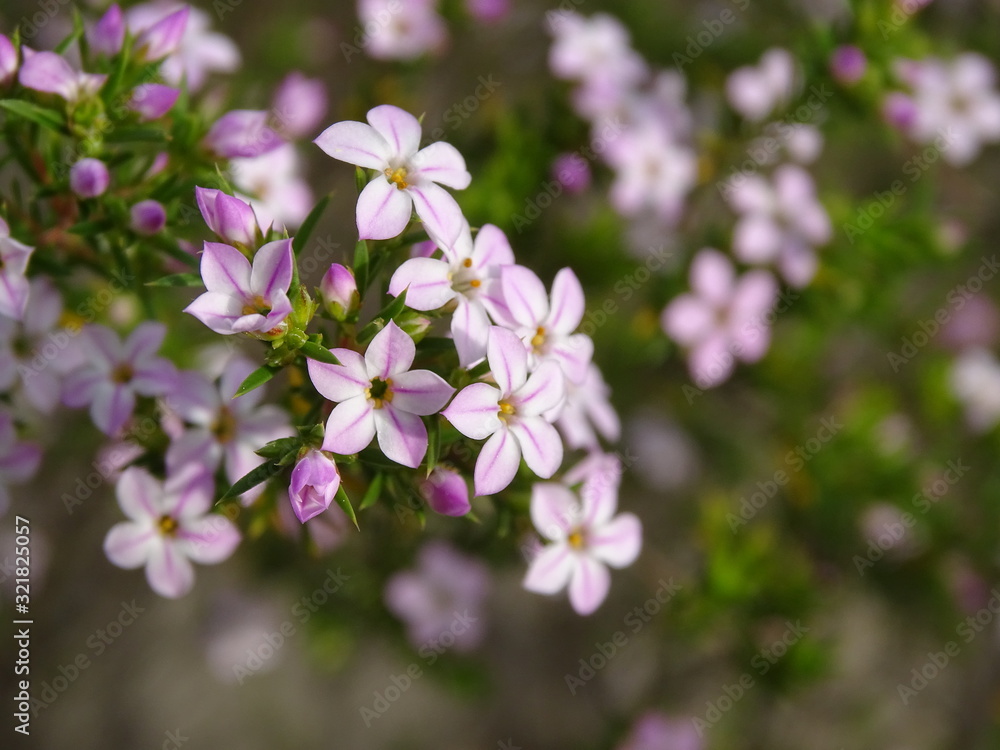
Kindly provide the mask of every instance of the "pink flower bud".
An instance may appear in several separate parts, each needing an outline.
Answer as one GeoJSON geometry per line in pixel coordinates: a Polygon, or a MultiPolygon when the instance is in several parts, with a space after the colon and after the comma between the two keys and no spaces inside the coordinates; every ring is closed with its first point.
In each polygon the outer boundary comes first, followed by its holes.
{"type": "Polygon", "coordinates": [[[131,228],[140,235],[153,235],[161,231],[166,223],[166,212],[162,204],[154,200],[146,200],[133,205],[131,209],[131,228]]]}
{"type": "Polygon", "coordinates": [[[169,15],[141,32],[136,39],[135,47],[138,59],[142,62],[153,62],[163,59],[177,50],[183,38],[187,24],[190,8],[186,6],[181,9],[169,15]]]}
{"type": "Polygon", "coordinates": [[[277,122],[277,129],[290,138],[300,138],[313,134],[329,107],[325,85],[319,79],[310,79],[298,72],[292,72],[281,83],[275,94],[273,105],[274,118],[277,122]]]}
{"type": "Polygon", "coordinates": [[[900,92],[891,92],[884,98],[882,109],[883,118],[891,125],[904,132],[909,131],[915,124],[918,113],[916,103],[908,96],[900,92]]]}
{"type": "Polygon", "coordinates": [[[196,187],[196,200],[203,217],[210,228],[224,241],[231,244],[250,246],[254,246],[259,236],[257,219],[251,206],[239,199],[217,190],[196,187]]]}
{"type": "Polygon", "coordinates": [[[292,472],[289,490],[289,497],[293,511],[302,524],[327,510],[333,501],[339,488],[341,479],[336,465],[328,455],[320,451],[310,449],[298,462],[292,472]]]}
{"type": "Polygon", "coordinates": [[[124,43],[125,29],[125,23],[122,11],[118,4],[113,4],[96,24],[87,30],[87,40],[91,50],[99,55],[113,56],[120,52],[124,43]]]}
{"type": "Polygon", "coordinates": [[[441,467],[436,467],[427,479],[420,482],[418,486],[420,494],[434,512],[448,516],[462,516],[470,512],[469,488],[464,478],[454,470],[441,467]]]}
{"type": "Polygon", "coordinates": [[[214,124],[205,137],[204,142],[209,149],[222,158],[257,157],[269,152],[281,146],[284,140],[267,125],[268,112],[252,110],[234,110],[225,114],[214,124]]]}
{"type": "Polygon", "coordinates": [[[0,34],[0,86],[7,86],[13,81],[18,68],[18,54],[16,49],[11,41],[7,36],[0,34]]]}
{"type": "Polygon", "coordinates": [[[563,154],[556,159],[552,167],[553,177],[570,193],[578,193],[589,187],[591,180],[591,172],[587,161],[581,156],[577,154],[563,154]]]}
{"type": "Polygon", "coordinates": [[[70,170],[69,182],[71,190],[80,198],[93,198],[101,195],[108,189],[110,182],[110,174],[103,162],[94,158],[84,158],[75,163],[70,170]]]}
{"type": "Polygon", "coordinates": [[[138,86],[133,92],[129,105],[130,109],[138,113],[141,121],[146,122],[158,119],[164,115],[172,108],[180,94],[180,90],[160,84],[149,83],[138,86]]]}
{"type": "Polygon", "coordinates": [[[336,320],[342,321],[349,315],[357,311],[360,300],[355,278],[351,270],[340,264],[334,263],[325,274],[320,285],[320,290],[325,307],[336,320]]]}
{"type": "Polygon", "coordinates": [[[835,49],[830,59],[830,69],[833,76],[841,83],[845,85],[850,85],[855,83],[863,77],[867,68],[867,60],[863,51],[855,45],[844,45],[835,49]]]}

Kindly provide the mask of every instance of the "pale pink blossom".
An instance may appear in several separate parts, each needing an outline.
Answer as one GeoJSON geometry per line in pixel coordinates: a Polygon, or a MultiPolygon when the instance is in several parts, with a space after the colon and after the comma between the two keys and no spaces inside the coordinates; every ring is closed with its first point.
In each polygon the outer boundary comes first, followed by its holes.
{"type": "Polygon", "coordinates": [[[65,58],[53,52],[32,52],[23,47],[24,57],[18,74],[21,85],[28,89],[57,95],[69,102],[74,103],[94,95],[105,83],[107,76],[100,74],[89,74],[74,70],[65,58]]]}
{"type": "Polygon", "coordinates": [[[336,465],[332,458],[320,451],[310,450],[298,460],[291,476],[289,491],[289,498],[293,511],[300,522],[304,523],[327,510],[333,502],[341,483],[341,478],[336,465]]]}
{"type": "Polygon", "coordinates": [[[294,145],[287,143],[256,157],[231,159],[229,164],[233,185],[244,194],[245,200],[250,203],[262,227],[273,225],[293,230],[299,227],[314,206],[313,192],[304,178],[301,159],[294,145]]]}
{"type": "Polygon", "coordinates": [[[726,95],[731,106],[745,118],[753,122],[760,122],[789,102],[793,96],[796,84],[797,73],[795,60],[785,49],[773,48],[765,52],[758,65],[742,67],[732,72],[726,81],[726,95]]]}
{"type": "Polygon", "coordinates": [[[437,10],[437,0],[358,0],[358,17],[365,30],[363,46],[368,55],[376,59],[389,60],[411,60],[426,54],[440,51],[447,40],[447,26],[437,10]]]}

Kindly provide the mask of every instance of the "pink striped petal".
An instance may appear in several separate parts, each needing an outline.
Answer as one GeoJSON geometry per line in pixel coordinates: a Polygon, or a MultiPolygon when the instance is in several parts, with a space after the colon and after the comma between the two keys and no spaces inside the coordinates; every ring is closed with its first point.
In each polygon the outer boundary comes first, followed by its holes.
{"type": "Polygon", "coordinates": [[[416,153],[411,161],[420,178],[432,181],[459,190],[467,188],[471,181],[471,176],[466,167],[466,162],[458,150],[450,144],[445,142],[435,142],[416,153]]]}
{"type": "Polygon", "coordinates": [[[364,359],[359,353],[348,350],[338,349],[333,352],[342,364],[334,365],[307,359],[307,366],[311,381],[319,393],[329,400],[335,402],[341,402],[357,397],[363,397],[370,384],[370,379],[367,375],[364,359]]]}
{"type": "Polygon", "coordinates": [[[577,277],[570,268],[564,268],[557,273],[552,286],[551,295],[551,305],[546,323],[546,328],[560,334],[571,334],[580,325],[585,311],[585,301],[582,287],[577,277]]]}
{"type": "Polygon", "coordinates": [[[126,569],[134,569],[146,564],[153,552],[156,545],[160,544],[157,532],[151,523],[136,523],[127,522],[118,524],[111,528],[105,538],[103,545],[104,553],[111,563],[118,567],[126,569]]]}
{"type": "Polygon", "coordinates": [[[135,395],[131,389],[122,385],[105,382],[97,386],[94,395],[94,399],[90,408],[90,414],[94,423],[101,431],[110,436],[117,434],[132,415],[135,405],[135,395]]]}
{"type": "Polygon", "coordinates": [[[598,559],[615,568],[621,568],[631,565],[638,556],[642,545],[642,528],[640,520],[632,513],[623,513],[607,524],[593,531],[588,537],[588,549],[598,559]]]}
{"type": "Polygon", "coordinates": [[[406,290],[406,306],[416,310],[425,311],[436,310],[442,307],[457,296],[451,285],[451,267],[446,261],[428,258],[413,258],[404,262],[392,276],[388,290],[391,295],[397,296],[406,290]]]}
{"type": "Polygon", "coordinates": [[[370,125],[354,121],[344,121],[332,125],[316,138],[314,143],[330,156],[341,161],[368,169],[376,169],[380,171],[387,167],[393,152],[388,142],[370,125]]]}
{"type": "Polygon", "coordinates": [[[563,589],[567,584],[576,567],[573,555],[565,544],[551,544],[540,551],[532,561],[522,584],[525,589],[536,593],[551,595],[563,589]]]}
{"type": "Polygon", "coordinates": [[[592,361],[594,347],[592,339],[586,334],[580,333],[572,335],[554,343],[549,350],[549,356],[561,365],[564,375],[578,385],[585,379],[587,370],[592,361]]]}
{"type": "Polygon", "coordinates": [[[534,272],[522,265],[504,266],[501,271],[501,286],[505,303],[513,319],[519,324],[527,328],[537,328],[546,318],[549,310],[548,299],[544,285],[534,272]]]}
{"type": "Polygon", "coordinates": [[[325,438],[322,446],[323,450],[345,455],[356,453],[368,446],[376,434],[372,403],[362,395],[344,401],[334,408],[327,422],[325,438]]]}
{"type": "Polygon", "coordinates": [[[565,397],[566,390],[565,375],[559,365],[554,362],[543,362],[530,377],[525,384],[512,395],[519,417],[535,417],[543,414],[559,406],[565,397]]]}
{"type": "Polygon", "coordinates": [[[538,532],[548,539],[556,542],[564,540],[573,528],[579,523],[581,514],[580,505],[575,495],[565,485],[554,482],[538,482],[533,485],[530,506],[530,513],[533,525],[538,532]]]}
{"type": "Polygon", "coordinates": [[[415,345],[412,339],[392,320],[373,338],[365,354],[368,377],[386,379],[408,370],[413,361],[415,354],[415,345]]]}
{"type": "Polygon", "coordinates": [[[369,182],[359,197],[356,214],[358,232],[361,239],[388,239],[396,237],[403,232],[410,220],[413,206],[413,202],[409,191],[397,189],[395,184],[380,176],[369,182]]]}
{"type": "Polygon", "coordinates": [[[86,348],[87,359],[92,363],[100,365],[109,370],[116,366],[124,357],[122,344],[118,336],[110,329],[101,325],[89,325],[83,329],[83,342],[86,348]]]}
{"type": "Polygon", "coordinates": [[[178,598],[188,593],[194,585],[194,568],[175,543],[167,542],[153,547],[150,556],[146,569],[147,580],[152,589],[158,594],[167,598],[178,598]]]}
{"type": "Polygon", "coordinates": [[[374,410],[374,422],[380,448],[387,458],[410,468],[418,467],[426,452],[428,445],[426,428],[419,416],[396,408],[394,402],[384,404],[382,408],[374,410]]]}
{"type": "Polygon", "coordinates": [[[236,333],[235,325],[243,318],[243,303],[241,299],[227,294],[216,292],[205,292],[198,297],[185,308],[184,312],[192,315],[213,331],[222,335],[228,335],[236,333]]]}
{"type": "Polygon", "coordinates": [[[460,236],[465,225],[465,220],[457,201],[445,190],[433,182],[409,186],[407,191],[412,197],[414,207],[418,216],[424,224],[429,234],[434,235],[439,245],[453,246],[460,236]]]}
{"type": "Polygon", "coordinates": [[[254,256],[250,278],[250,289],[253,295],[260,295],[266,301],[270,301],[277,296],[277,292],[287,292],[291,282],[293,271],[292,243],[291,238],[268,243],[262,246],[254,256]]]}
{"type": "Polygon", "coordinates": [[[564,454],[563,445],[557,430],[541,417],[519,418],[510,425],[509,430],[517,439],[521,452],[528,467],[541,478],[548,479],[558,470],[562,463],[564,454]]]}
{"type": "Polygon", "coordinates": [[[161,323],[147,321],[137,326],[124,343],[122,350],[123,359],[131,363],[135,363],[153,356],[158,352],[166,335],[167,329],[165,325],[161,323]]]}
{"type": "Polygon", "coordinates": [[[203,280],[208,291],[245,299],[252,297],[251,288],[251,265],[249,260],[235,248],[221,243],[205,242],[200,269],[203,280]]]}
{"type": "Polygon", "coordinates": [[[487,346],[487,356],[493,376],[503,396],[508,396],[515,393],[527,382],[527,354],[523,343],[519,337],[510,330],[495,326],[490,328],[487,346]]]}
{"type": "Polygon", "coordinates": [[[416,153],[419,148],[421,137],[421,126],[416,117],[398,107],[391,105],[381,105],[370,109],[365,118],[371,126],[389,145],[395,156],[408,157],[416,153]]]}
{"type": "Polygon", "coordinates": [[[200,564],[216,564],[230,557],[238,545],[241,539],[239,532],[232,522],[219,514],[211,514],[189,521],[179,530],[176,538],[179,549],[186,557],[200,564]]]}
{"type": "Polygon", "coordinates": [[[508,429],[500,429],[485,443],[477,460],[474,475],[474,482],[477,496],[493,494],[502,491],[512,482],[519,468],[521,453],[517,440],[508,429]]]}
{"type": "Polygon", "coordinates": [[[132,521],[141,522],[159,518],[163,511],[161,503],[163,492],[162,485],[144,469],[137,467],[129,467],[122,472],[116,484],[116,496],[121,509],[132,521]]]}
{"type": "Polygon", "coordinates": [[[690,346],[705,338],[714,329],[716,321],[716,313],[715,308],[706,303],[703,299],[692,294],[682,294],[674,299],[664,310],[661,316],[661,327],[667,335],[683,346],[690,346]]]}
{"type": "Polygon", "coordinates": [[[457,430],[467,437],[478,440],[487,438],[502,427],[498,416],[500,392],[496,388],[485,383],[474,383],[461,390],[455,397],[449,406],[442,413],[457,430]]]}
{"type": "Polygon", "coordinates": [[[417,415],[428,416],[436,413],[444,407],[455,392],[454,388],[438,375],[428,370],[412,370],[393,376],[391,390],[393,397],[392,408],[417,415]]]}
{"type": "Polygon", "coordinates": [[[55,94],[67,100],[72,100],[76,97],[79,79],[79,75],[62,56],[50,51],[41,51],[25,57],[19,72],[19,82],[26,88],[45,93],[55,94]]]}
{"type": "Polygon", "coordinates": [[[452,316],[451,331],[455,344],[461,366],[468,368],[486,356],[490,326],[490,322],[484,307],[479,303],[471,301],[463,296],[459,296],[457,307],[452,316]]]}
{"type": "Polygon", "coordinates": [[[496,226],[492,224],[487,224],[482,226],[475,238],[474,247],[471,257],[475,268],[484,270],[496,266],[511,265],[515,263],[514,255],[506,235],[496,226]]]}
{"type": "Polygon", "coordinates": [[[578,560],[570,582],[569,591],[570,602],[576,612],[581,615],[588,615],[592,613],[599,607],[606,597],[610,587],[610,573],[602,563],[587,556],[581,555],[578,560]]]}
{"type": "Polygon", "coordinates": [[[690,271],[690,281],[692,290],[702,299],[706,300],[716,307],[723,307],[728,304],[735,285],[735,274],[733,266],[728,257],[716,250],[707,247],[699,252],[692,263],[690,271]]]}
{"type": "Polygon", "coordinates": [[[107,374],[92,370],[76,371],[69,375],[64,382],[62,388],[62,403],[72,408],[79,408],[93,402],[95,390],[102,383],[106,381],[107,374]]]}

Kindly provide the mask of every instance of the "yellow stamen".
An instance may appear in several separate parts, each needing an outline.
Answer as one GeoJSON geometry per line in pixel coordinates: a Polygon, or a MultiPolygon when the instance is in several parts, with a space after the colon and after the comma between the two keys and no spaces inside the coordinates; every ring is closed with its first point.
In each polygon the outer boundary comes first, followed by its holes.
{"type": "Polygon", "coordinates": [[[531,340],[532,347],[536,349],[540,347],[544,344],[546,336],[546,330],[543,326],[539,326],[536,331],[536,333],[531,340]]]}
{"type": "Polygon", "coordinates": [[[568,538],[568,542],[571,548],[576,549],[582,549],[585,544],[585,538],[583,532],[578,529],[571,533],[568,538]]]}
{"type": "Polygon", "coordinates": [[[467,268],[469,268],[472,266],[472,262],[471,258],[467,258],[463,260],[463,266],[467,268]]]}
{"type": "Polygon", "coordinates": [[[478,279],[474,279],[469,282],[469,283],[472,288],[478,288],[480,287],[482,282],[478,279]]]}
{"type": "Polygon", "coordinates": [[[407,169],[400,167],[394,170],[391,168],[385,168],[384,173],[390,182],[394,183],[399,190],[403,190],[409,187],[409,185],[406,181],[407,173],[407,169]]]}
{"type": "Polygon", "coordinates": [[[255,314],[268,315],[271,311],[271,307],[259,294],[251,300],[246,301],[242,310],[242,314],[245,315],[255,314]]]}
{"type": "Polygon", "coordinates": [[[231,441],[235,435],[237,426],[236,421],[231,411],[228,407],[223,406],[220,410],[216,420],[211,427],[211,431],[219,443],[226,443],[231,441]]]}
{"type": "Polygon", "coordinates": [[[125,384],[131,381],[134,376],[134,371],[132,367],[129,363],[121,363],[112,371],[112,381],[119,384],[125,384]]]}
{"type": "Polygon", "coordinates": [[[508,417],[515,415],[516,411],[515,407],[506,401],[500,401],[498,405],[498,416],[501,420],[506,421],[508,417]]]}
{"type": "Polygon", "coordinates": [[[373,403],[373,408],[378,409],[382,409],[385,403],[391,403],[394,395],[391,389],[392,383],[391,379],[383,380],[376,378],[371,381],[370,386],[365,392],[366,397],[370,399],[373,403]]]}
{"type": "Polygon", "coordinates": [[[162,535],[170,537],[175,536],[179,527],[178,522],[172,517],[168,515],[164,515],[159,518],[157,525],[159,531],[162,535]]]}

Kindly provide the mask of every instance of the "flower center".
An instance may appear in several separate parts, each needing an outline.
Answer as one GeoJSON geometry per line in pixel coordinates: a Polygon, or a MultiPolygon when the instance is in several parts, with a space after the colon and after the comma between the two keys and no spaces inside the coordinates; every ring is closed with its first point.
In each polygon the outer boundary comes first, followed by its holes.
{"type": "Polygon", "coordinates": [[[245,301],[242,311],[242,315],[258,314],[266,316],[271,312],[272,308],[259,294],[250,300],[245,301]]]}
{"type": "Polygon", "coordinates": [[[391,389],[392,384],[392,380],[388,378],[384,380],[377,378],[373,378],[370,383],[370,387],[366,391],[366,397],[372,401],[374,409],[381,409],[385,403],[391,403],[393,397],[393,393],[391,389]]]}
{"type": "Polygon", "coordinates": [[[467,294],[470,290],[479,288],[482,284],[481,280],[475,276],[475,271],[471,270],[473,263],[470,258],[466,258],[462,262],[460,267],[451,274],[452,287],[455,292],[462,294],[467,294]]]}
{"type": "Polygon", "coordinates": [[[537,350],[543,346],[546,340],[546,330],[544,326],[539,326],[536,331],[530,342],[532,347],[537,350]]]}
{"type": "Polygon", "coordinates": [[[583,549],[586,543],[586,539],[584,531],[578,527],[567,538],[568,543],[572,549],[577,550],[583,549]]]}
{"type": "Polygon", "coordinates": [[[216,421],[211,426],[211,432],[219,443],[228,443],[233,439],[237,430],[237,425],[236,420],[231,411],[228,407],[223,406],[218,413],[216,421]]]}
{"type": "Polygon", "coordinates": [[[121,363],[115,367],[111,374],[111,378],[114,383],[121,384],[125,384],[130,382],[134,376],[134,371],[130,363],[121,363]]]}
{"type": "Polygon", "coordinates": [[[162,536],[174,537],[179,529],[179,524],[172,516],[166,515],[162,515],[158,520],[157,527],[162,536]]]}
{"type": "Polygon", "coordinates": [[[513,405],[506,401],[500,401],[498,405],[498,418],[505,422],[508,421],[508,418],[516,415],[516,410],[513,405]]]}
{"type": "Polygon", "coordinates": [[[406,182],[407,170],[403,167],[399,167],[393,170],[391,167],[387,167],[384,171],[384,173],[390,182],[394,183],[399,190],[407,189],[410,185],[406,182]]]}

